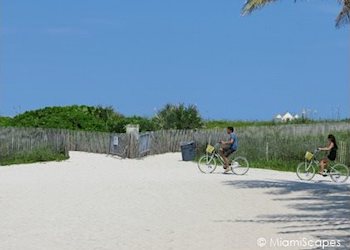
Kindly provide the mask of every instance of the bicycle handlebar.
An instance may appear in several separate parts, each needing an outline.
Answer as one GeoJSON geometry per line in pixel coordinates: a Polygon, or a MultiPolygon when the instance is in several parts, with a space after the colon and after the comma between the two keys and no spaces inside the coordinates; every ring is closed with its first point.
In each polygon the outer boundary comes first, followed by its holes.
{"type": "Polygon", "coordinates": [[[317,149],[314,150],[314,154],[316,154],[321,151],[318,147],[317,149]]]}

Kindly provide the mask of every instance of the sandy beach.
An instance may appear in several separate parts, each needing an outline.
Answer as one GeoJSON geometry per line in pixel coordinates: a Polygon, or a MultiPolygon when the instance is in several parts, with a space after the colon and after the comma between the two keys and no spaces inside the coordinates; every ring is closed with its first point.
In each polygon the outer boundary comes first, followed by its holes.
{"type": "Polygon", "coordinates": [[[70,159],[66,161],[0,167],[0,250],[105,250],[128,249],[278,249],[323,249],[318,244],[324,242],[337,241],[338,247],[325,247],[324,249],[350,249],[350,182],[341,185],[332,183],[329,177],[316,176],[312,182],[299,181],[295,173],[291,173],[257,169],[250,169],[246,176],[224,175],[219,167],[215,173],[208,175],[200,173],[195,163],[181,161],[181,153],[170,153],[137,160],[121,159],[105,155],[77,152],[70,152],[70,159]],[[307,241],[316,245],[302,245],[307,241]]]}

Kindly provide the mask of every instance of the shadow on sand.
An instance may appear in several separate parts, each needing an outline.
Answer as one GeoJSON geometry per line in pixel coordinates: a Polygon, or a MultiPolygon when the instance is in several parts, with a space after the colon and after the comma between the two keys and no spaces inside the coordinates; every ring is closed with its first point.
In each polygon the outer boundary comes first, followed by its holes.
{"type": "Polygon", "coordinates": [[[275,223],[280,235],[286,235],[295,233],[311,235],[317,239],[324,240],[341,240],[341,247],[334,248],[330,247],[324,249],[350,249],[350,187],[348,184],[340,185],[328,182],[307,182],[279,180],[238,180],[236,181],[225,181],[224,184],[241,189],[265,189],[266,193],[270,194],[272,199],[278,201],[289,201],[287,206],[295,211],[296,213],[268,215],[261,215],[256,218],[249,220],[238,220],[235,222],[260,223],[275,223]],[[286,194],[293,194],[292,198],[286,196],[286,194]]]}

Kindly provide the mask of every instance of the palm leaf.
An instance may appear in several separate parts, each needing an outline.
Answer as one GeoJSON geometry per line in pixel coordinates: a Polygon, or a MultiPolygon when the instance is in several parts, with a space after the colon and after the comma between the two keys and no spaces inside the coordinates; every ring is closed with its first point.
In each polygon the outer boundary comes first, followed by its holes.
{"type": "Polygon", "coordinates": [[[340,0],[342,1],[338,1],[343,4],[342,8],[335,21],[336,21],[336,27],[339,27],[345,24],[349,24],[350,22],[350,0],[340,0]]]}
{"type": "MultiPolygon", "coordinates": [[[[342,8],[335,21],[336,23],[336,27],[339,27],[345,24],[349,24],[350,22],[350,0],[338,0],[338,1],[342,6],[342,8]]],[[[247,15],[258,9],[259,9],[270,3],[277,1],[278,0],[247,0],[242,9],[242,15],[247,15]]]]}
{"type": "Polygon", "coordinates": [[[255,10],[259,9],[270,3],[277,1],[278,0],[247,0],[242,9],[242,15],[246,15],[251,13],[255,10]]]}

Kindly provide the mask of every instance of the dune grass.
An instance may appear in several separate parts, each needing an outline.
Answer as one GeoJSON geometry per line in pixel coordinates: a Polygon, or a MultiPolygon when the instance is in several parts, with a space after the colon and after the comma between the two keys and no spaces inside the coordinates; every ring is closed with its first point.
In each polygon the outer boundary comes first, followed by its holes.
{"type": "Polygon", "coordinates": [[[262,160],[252,160],[254,161],[250,161],[250,167],[252,168],[256,168],[273,170],[291,172],[296,172],[296,169],[300,161],[292,161],[272,160],[268,160],[270,161],[262,160]]]}
{"type": "MultiPolygon", "coordinates": [[[[262,160],[249,160],[248,158],[250,168],[255,168],[273,170],[289,172],[296,172],[296,169],[300,161],[292,161],[272,160],[268,160],[270,161],[262,160]]],[[[196,157],[194,161],[195,162],[197,163],[202,155],[196,156],[196,157]]],[[[222,165],[220,161],[217,160],[218,167],[222,165]]]]}
{"type": "Polygon", "coordinates": [[[23,152],[15,154],[10,156],[0,157],[0,166],[29,163],[41,162],[52,161],[60,161],[65,160],[69,158],[69,156],[63,152],[55,152],[55,151],[48,148],[39,148],[29,152],[23,152]]]}

